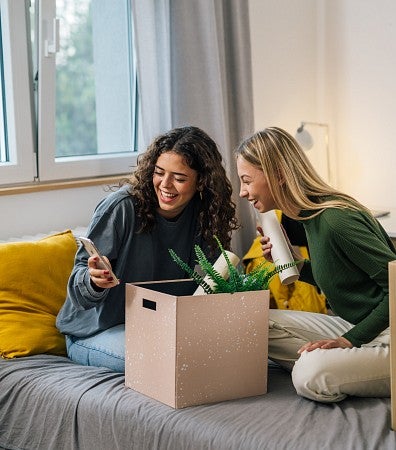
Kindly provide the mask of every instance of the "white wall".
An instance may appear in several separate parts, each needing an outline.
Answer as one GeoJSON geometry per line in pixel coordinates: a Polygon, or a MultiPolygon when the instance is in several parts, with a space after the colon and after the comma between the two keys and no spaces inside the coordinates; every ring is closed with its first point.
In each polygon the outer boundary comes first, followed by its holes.
{"type": "MultiPolygon", "coordinates": [[[[254,110],[256,130],[274,125],[283,127],[293,134],[301,121],[325,122],[329,124],[333,170],[337,186],[372,207],[396,208],[396,157],[394,129],[396,122],[396,81],[396,2],[392,0],[249,0],[253,58],[254,110]]],[[[9,196],[0,196],[0,240],[9,237],[62,229],[87,224],[98,201],[106,194],[101,186],[9,196]]]]}
{"type": "Polygon", "coordinates": [[[322,0],[249,0],[253,57],[255,125],[257,129],[272,125],[281,126],[293,134],[301,120],[329,123],[330,133],[330,146],[336,186],[372,207],[396,208],[396,153],[394,146],[393,125],[396,121],[396,111],[393,105],[396,93],[396,3],[392,0],[334,0],[330,1],[322,0]]]}
{"type": "Polygon", "coordinates": [[[338,0],[329,4],[329,40],[335,43],[329,58],[329,65],[333,66],[332,76],[335,88],[332,107],[334,112],[339,163],[339,177],[343,189],[358,197],[370,206],[378,204],[387,207],[396,208],[396,155],[394,130],[396,122],[396,110],[394,105],[396,97],[396,4],[393,0],[378,0],[374,2],[369,0],[338,0]]]}
{"type": "Polygon", "coordinates": [[[254,105],[255,126],[257,130],[269,126],[280,126],[294,132],[302,119],[309,120],[317,116],[316,99],[316,15],[315,0],[301,0],[297,2],[290,0],[250,0],[251,43],[252,47],[254,105]]]}
{"type": "Polygon", "coordinates": [[[34,193],[4,196],[0,196],[0,209],[1,213],[0,228],[0,240],[27,235],[34,235],[40,233],[46,233],[50,231],[61,231],[65,229],[78,227],[87,225],[92,215],[94,208],[100,199],[108,194],[101,185],[93,187],[47,191],[34,193]]]}

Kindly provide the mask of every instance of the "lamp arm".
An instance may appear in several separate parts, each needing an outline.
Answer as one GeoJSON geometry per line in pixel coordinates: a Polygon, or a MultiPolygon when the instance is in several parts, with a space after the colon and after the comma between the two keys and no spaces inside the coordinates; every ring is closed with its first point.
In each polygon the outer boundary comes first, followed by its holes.
{"type": "Polygon", "coordinates": [[[328,128],[329,127],[328,124],[324,123],[316,122],[302,121],[300,126],[299,129],[301,128],[301,130],[306,125],[310,125],[324,127],[328,128]]]}

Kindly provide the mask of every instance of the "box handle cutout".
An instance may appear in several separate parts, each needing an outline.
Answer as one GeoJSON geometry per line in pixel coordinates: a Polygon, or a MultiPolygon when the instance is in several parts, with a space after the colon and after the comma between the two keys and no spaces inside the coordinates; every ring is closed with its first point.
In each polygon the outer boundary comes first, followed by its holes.
{"type": "Polygon", "coordinates": [[[146,299],[143,298],[143,301],[142,306],[145,308],[150,309],[156,311],[156,302],[146,299]]]}

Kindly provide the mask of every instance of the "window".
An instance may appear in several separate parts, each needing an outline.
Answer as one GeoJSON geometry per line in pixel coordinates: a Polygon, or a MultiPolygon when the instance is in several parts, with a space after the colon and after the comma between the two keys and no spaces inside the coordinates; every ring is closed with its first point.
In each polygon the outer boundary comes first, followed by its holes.
{"type": "Polygon", "coordinates": [[[0,24],[0,88],[0,148],[0,163],[4,163],[9,160],[6,133],[6,119],[4,107],[3,107],[5,99],[4,84],[4,69],[2,44],[1,33],[1,22],[0,24]]]}
{"type": "Polygon", "coordinates": [[[27,29],[28,23],[26,15],[26,2],[19,0],[0,0],[1,59],[1,112],[0,121],[1,137],[0,184],[20,183],[27,181],[33,181],[36,176],[36,166],[33,129],[33,108],[31,83],[30,55],[27,44],[27,29]]]}
{"type": "MultiPolygon", "coordinates": [[[[24,0],[0,0],[2,31],[2,40],[12,39],[9,35],[10,29],[3,30],[3,25],[18,21],[19,48],[15,42],[10,50],[11,57],[16,52],[20,57],[23,48],[25,61],[23,81],[27,97],[3,101],[5,137],[9,135],[10,121],[20,125],[21,118],[9,116],[9,108],[12,103],[16,106],[21,102],[26,110],[27,99],[31,104],[29,117],[23,119],[26,128],[26,123],[33,124],[30,134],[31,142],[29,153],[34,168],[24,180],[9,178],[4,182],[3,174],[11,165],[20,167],[19,154],[24,150],[17,144],[13,149],[9,138],[4,147],[1,139],[0,184],[35,180],[46,181],[107,175],[129,172],[136,161],[135,140],[136,132],[135,113],[137,101],[136,74],[133,53],[131,15],[129,0],[108,1],[104,0],[39,0],[29,2],[24,0]],[[20,25],[23,16],[25,27],[20,25]]],[[[19,65],[4,57],[4,91],[7,92],[7,69],[11,77],[22,70],[15,70],[19,65]]],[[[4,41],[1,49],[6,50],[4,41]]]]}

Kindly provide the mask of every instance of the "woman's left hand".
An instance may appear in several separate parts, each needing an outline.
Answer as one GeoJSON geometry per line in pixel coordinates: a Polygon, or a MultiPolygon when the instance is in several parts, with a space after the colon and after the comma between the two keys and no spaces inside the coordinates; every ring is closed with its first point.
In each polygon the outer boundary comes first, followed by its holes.
{"type": "Polygon", "coordinates": [[[353,346],[350,341],[343,337],[339,337],[334,339],[326,339],[315,341],[308,342],[299,349],[298,352],[300,354],[305,351],[309,352],[319,348],[321,349],[344,348],[352,348],[353,346]]]}

